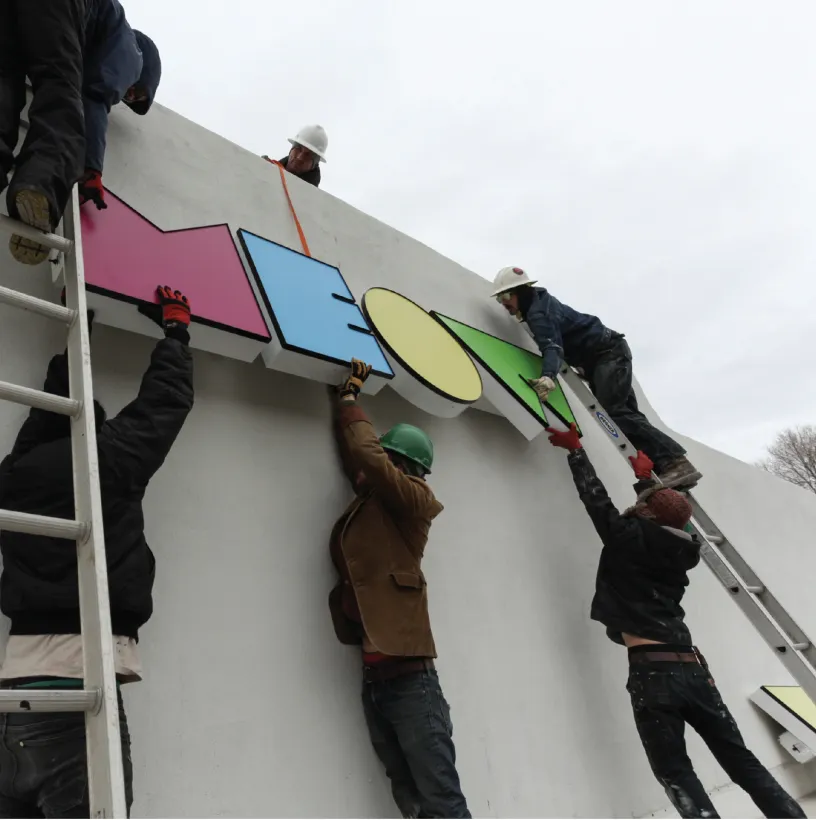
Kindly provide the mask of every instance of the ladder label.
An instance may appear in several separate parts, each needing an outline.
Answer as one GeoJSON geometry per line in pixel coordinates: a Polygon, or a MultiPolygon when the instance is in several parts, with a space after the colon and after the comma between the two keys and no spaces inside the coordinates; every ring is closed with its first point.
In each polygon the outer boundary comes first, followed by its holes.
{"type": "Polygon", "coordinates": [[[597,410],[595,413],[597,419],[601,425],[607,432],[611,436],[617,439],[620,438],[617,428],[612,423],[605,414],[597,410]]]}

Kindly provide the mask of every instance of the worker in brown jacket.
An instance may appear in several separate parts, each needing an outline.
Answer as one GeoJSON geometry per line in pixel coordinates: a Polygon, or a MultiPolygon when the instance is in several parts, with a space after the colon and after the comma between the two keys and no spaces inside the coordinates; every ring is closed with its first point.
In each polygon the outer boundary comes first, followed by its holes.
{"type": "Polygon", "coordinates": [[[357,496],[333,528],[330,544],[332,560],[341,578],[328,599],[337,637],[342,643],[361,647],[363,667],[363,707],[373,746],[391,782],[394,799],[403,817],[470,818],[457,773],[449,707],[443,695],[433,661],[437,653],[430,627],[426,581],[420,566],[431,523],[443,508],[424,479],[433,464],[433,444],[426,434],[414,426],[399,423],[380,439],[356,399],[372,367],[353,359],[351,375],[337,390],[334,421],[342,465],[357,496]]]}

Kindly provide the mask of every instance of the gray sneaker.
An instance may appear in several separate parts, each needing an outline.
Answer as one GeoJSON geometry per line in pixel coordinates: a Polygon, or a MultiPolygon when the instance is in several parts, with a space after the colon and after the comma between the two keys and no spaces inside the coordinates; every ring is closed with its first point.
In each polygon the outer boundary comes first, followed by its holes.
{"type": "Polygon", "coordinates": [[[702,475],[686,457],[680,457],[666,467],[662,472],[658,474],[658,478],[664,487],[679,490],[688,490],[696,486],[702,475]]]}

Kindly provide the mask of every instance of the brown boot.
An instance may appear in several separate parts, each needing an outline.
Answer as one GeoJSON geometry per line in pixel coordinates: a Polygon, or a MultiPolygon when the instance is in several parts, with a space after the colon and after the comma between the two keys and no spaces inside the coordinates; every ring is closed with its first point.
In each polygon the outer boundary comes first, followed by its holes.
{"type": "Polygon", "coordinates": [[[702,475],[686,457],[680,457],[671,463],[658,474],[658,478],[665,488],[670,488],[678,490],[689,490],[697,484],[702,475]]]}

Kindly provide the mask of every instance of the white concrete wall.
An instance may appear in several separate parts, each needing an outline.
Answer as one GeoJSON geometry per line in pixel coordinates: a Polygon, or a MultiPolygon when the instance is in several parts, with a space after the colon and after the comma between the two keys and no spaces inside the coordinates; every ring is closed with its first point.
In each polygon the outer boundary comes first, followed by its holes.
{"type": "MultiPolygon", "coordinates": [[[[147,535],[158,560],[155,615],[141,634],[146,680],[126,688],[135,766],[135,817],[397,817],[383,773],[369,746],[359,702],[359,659],[334,638],[325,598],[334,580],[327,547],[328,531],[350,497],[333,457],[325,390],[320,384],[200,352],[196,357],[196,406],[170,456],[145,497],[147,535]]],[[[564,456],[541,437],[529,445],[503,418],[471,410],[449,422],[425,415],[387,389],[365,403],[378,426],[406,420],[424,426],[437,444],[437,462],[431,482],[446,510],[433,526],[425,563],[441,680],[452,709],[462,784],[475,817],[627,817],[665,811],[669,801],[652,778],[632,721],[625,684],[626,656],[588,616],[600,544],[575,495],[564,456]]],[[[146,119],[117,109],[112,119],[105,182],[163,229],[226,221],[297,248],[297,240],[274,167],[157,105],[146,119]]],[[[370,285],[389,285],[423,304],[518,342],[524,338],[487,299],[485,280],[323,192],[294,180],[289,184],[314,256],[340,266],[357,298],[370,285]]],[[[688,441],[692,456],[706,474],[698,497],[810,633],[816,634],[812,592],[816,498],[706,447],[688,441]]],[[[695,571],[686,601],[690,625],[750,746],[799,795],[816,786],[812,770],[787,761],[771,726],[747,700],[761,684],[789,682],[789,677],[704,565],[695,571]]],[[[0,378],[39,387],[48,357],[63,346],[59,329],[42,320],[0,305],[0,378]]],[[[113,414],[134,395],[152,347],[150,339],[99,326],[92,342],[97,395],[113,414]]],[[[617,503],[630,504],[632,474],[579,407],[574,407],[586,429],[586,446],[617,503]]],[[[53,299],[47,271],[17,268],[1,250],[0,283],[53,299]]],[[[689,750],[709,789],[727,786],[727,778],[695,736],[689,750]]],[[[9,449],[25,410],[7,404],[0,407],[0,453],[9,449]]],[[[727,793],[722,809],[743,817],[757,814],[740,793],[727,793]]]]}

